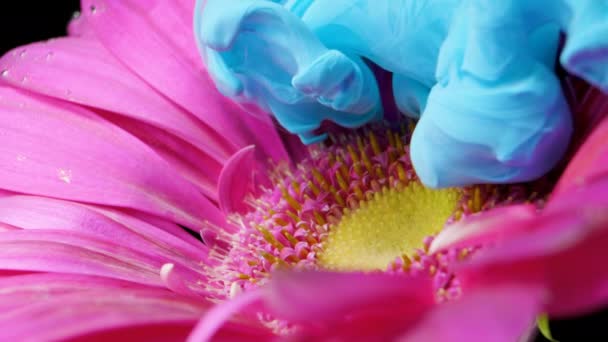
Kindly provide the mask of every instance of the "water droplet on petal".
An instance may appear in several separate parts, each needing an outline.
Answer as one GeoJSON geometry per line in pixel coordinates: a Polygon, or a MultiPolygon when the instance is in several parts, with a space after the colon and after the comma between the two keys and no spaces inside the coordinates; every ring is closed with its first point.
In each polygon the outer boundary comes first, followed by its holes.
{"type": "Polygon", "coordinates": [[[79,11],[75,11],[72,15],[72,19],[74,20],[80,18],[81,16],[81,12],[79,11]]]}
{"type": "Polygon", "coordinates": [[[22,50],[19,54],[20,59],[21,58],[24,58],[26,56],[27,52],[26,50],[22,50]]]}
{"type": "Polygon", "coordinates": [[[8,77],[9,75],[9,70],[7,69],[5,69],[0,72],[0,76],[4,77],[8,77]]]}
{"type": "Polygon", "coordinates": [[[46,59],[47,61],[51,60],[54,55],[54,52],[53,51],[49,51],[46,55],[46,59]]]}
{"type": "Polygon", "coordinates": [[[94,15],[96,14],[100,14],[105,11],[106,7],[106,5],[104,1],[102,0],[96,0],[95,3],[94,3],[89,6],[89,10],[90,14],[94,15]]]}
{"type": "Polygon", "coordinates": [[[72,170],[66,169],[58,169],[57,172],[59,179],[68,184],[72,183],[71,182],[72,176],[72,170]]]}

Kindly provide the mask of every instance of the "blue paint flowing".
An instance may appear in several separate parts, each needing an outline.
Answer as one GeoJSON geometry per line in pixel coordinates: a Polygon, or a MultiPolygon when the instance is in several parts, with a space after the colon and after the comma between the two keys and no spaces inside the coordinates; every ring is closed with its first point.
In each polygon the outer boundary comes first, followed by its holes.
{"type": "Polygon", "coordinates": [[[566,151],[572,131],[571,114],[553,70],[556,59],[570,72],[608,92],[608,0],[410,0],[406,1],[384,0],[198,0],[195,17],[195,35],[210,74],[221,93],[240,103],[253,104],[274,115],[280,124],[308,144],[323,140],[327,135],[317,130],[326,119],[345,127],[356,127],[383,118],[381,96],[369,62],[393,73],[392,90],[398,108],[403,114],[419,120],[411,142],[412,162],[422,182],[431,187],[459,186],[477,183],[506,183],[532,180],[541,176],[554,167],[566,151]],[[560,31],[566,33],[567,41],[561,55],[556,56],[560,31]]]}

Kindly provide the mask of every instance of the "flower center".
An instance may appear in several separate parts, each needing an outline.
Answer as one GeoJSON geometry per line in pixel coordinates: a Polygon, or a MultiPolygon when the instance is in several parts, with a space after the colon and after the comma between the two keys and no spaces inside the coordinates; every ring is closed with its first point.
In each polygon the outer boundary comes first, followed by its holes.
{"type": "Polygon", "coordinates": [[[383,269],[399,255],[411,255],[422,246],[422,242],[426,236],[436,234],[453,214],[461,198],[461,192],[454,189],[434,190],[426,188],[417,182],[412,182],[405,186],[400,185],[394,188],[385,188],[380,192],[375,193],[371,199],[362,202],[360,207],[353,211],[347,210],[337,225],[330,228],[329,234],[323,246],[323,251],[318,257],[320,265],[330,269],[347,270],[370,270],[383,269]]]}
{"type": "Polygon", "coordinates": [[[272,173],[273,187],[265,190],[254,199],[250,200],[253,210],[246,214],[236,214],[230,217],[231,225],[225,229],[213,229],[217,235],[211,245],[211,259],[207,269],[212,288],[208,289],[220,299],[239,291],[262,285],[276,268],[315,269],[327,269],[349,271],[425,272],[435,278],[438,292],[443,298],[458,295],[458,287],[449,272],[451,260],[468,256],[473,249],[456,250],[444,255],[427,255],[427,249],[433,236],[449,223],[476,212],[489,209],[498,204],[530,200],[526,186],[478,186],[437,190],[425,188],[417,178],[410,161],[408,142],[414,127],[405,125],[394,127],[387,124],[379,124],[344,135],[334,135],[328,144],[309,147],[309,156],[295,168],[276,167],[272,173]]]}

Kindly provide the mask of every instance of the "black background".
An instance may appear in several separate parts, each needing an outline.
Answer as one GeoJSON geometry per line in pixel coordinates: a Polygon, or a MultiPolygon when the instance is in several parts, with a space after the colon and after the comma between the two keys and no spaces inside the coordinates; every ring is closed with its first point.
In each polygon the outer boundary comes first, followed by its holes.
{"type": "Polygon", "coordinates": [[[72,16],[79,8],[79,0],[39,0],[29,1],[25,0],[19,1],[2,0],[2,7],[0,10],[0,55],[12,48],[30,42],[42,40],[57,36],[65,35],[67,24],[72,16]]]}
{"type": "MultiPolygon", "coordinates": [[[[66,34],[67,24],[74,13],[79,10],[79,0],[49,0],[12,2],[11,6],[5,7],[7,1],[5,0],[0,11],[0,55],[17,46],[66,34]]],[[[578,319],[551,322],[551,327],[555,338],[562,342],[573,341],[608,341],[608,311],[578,319]]],[[[547,341],[543,338],[539,337],[536,341],[547,341]]],[[[608,267],[605,265],[597,265],[597,267],[608,267]]],[[[594,259],[588,262],[593,263],[594,259]]]]}

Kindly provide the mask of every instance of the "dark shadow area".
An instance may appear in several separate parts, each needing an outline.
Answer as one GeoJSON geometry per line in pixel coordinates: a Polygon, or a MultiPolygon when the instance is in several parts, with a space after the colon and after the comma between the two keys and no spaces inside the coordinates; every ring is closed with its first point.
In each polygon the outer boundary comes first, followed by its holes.
{"type": "MultiPolygon", "coordinates": [[[[608,341],[608,309],[605,309],[582,317],[563,320],[554,320],[550,322],[550,326],[555,339],[561,342],[576,342],[580,341],[593,342],[608,341]]],[[[547,341],[543,339],[539,339],[536,341],[547,341]]]]}
{"type": "Polygon", "coordinates": [[[78,0],[56,0],[54,1],[8,1],[2,4],[6,5],[0,13],[0,54],[3,54],[13,48],[28,43],[65,35],[68,22],[74,13],[79,9],[80,5],[78,0]]]}

